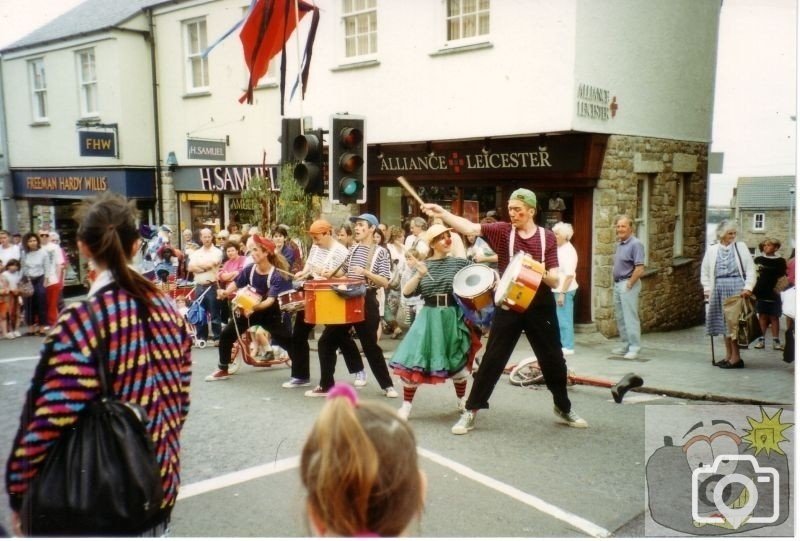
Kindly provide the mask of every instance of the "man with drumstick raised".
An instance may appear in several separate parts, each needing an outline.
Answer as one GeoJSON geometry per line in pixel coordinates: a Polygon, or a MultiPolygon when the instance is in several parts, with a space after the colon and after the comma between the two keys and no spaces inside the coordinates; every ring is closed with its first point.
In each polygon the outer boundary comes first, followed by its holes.
{"type": "MultiPolygon", "coordinates": [[[[377,381],[387,398],[397,398],[398,394],[394,387],[383,352],[377,341],[377,331],[380,319],[376,287],[387,287],[390,277],[390,255],[385,248],[375,245],[373,235],[379,223],[374,215],[365,213],[359,216],[351,217],[350,221],[354,223],[354,237],[357,243],[350,251],[348,258],[342,267],[347,277],[364,281],[367,287],[364,305],[364,321],[352,325],[361,343],[364,354],[377,381]]],[[[341,348],[349,339],[349,324],[328,324],[318,342],[318,351],[321,368],[320,386],[306,392],[306,397],[327,396],[327,392],[334,384],[334,377],[337,348],[341,348]]]]}
{"type": "Polygon", "coordinates": [[[495,312],[485,352],[466,403],[466,410],[450,431],[454,434],[465,434],[474,428],[477,411],[489,407],[488,401],[512,353],[523,330],[538,360],[548,388],[553,395],[554,411],[559,421],[575,428],[586,428],[589,424],[573,411],[567,392],[567,369],[561,347],[555,300],[551,289],[558,285],[558,264],[556,239],[552,232],[534,224],[537,202],[533,191],[520,188],[511,193],[507,207],[511,223],[505,222],[477,224],[449,212],[436,204],[424,204],[421,209],[430,216],[442,218],[444,222],[462,234],[483,236],[497,254],[499,271],[504,274],[511,259],[517,252],[524,252],[537,261],[541,261],[546,270],[531,303],[522,313],[498,308],[495,312]]]}
{"type": "MultiPolygon", "coordinates": [[[[347,249],[333,237],[333,226],[323,218],[312,222],[309,232],[313,243],[308,255],[304,268],[294,275],[296,280],[320,279],[329,279],[343,274],[341,268],[349,253],[347,249]]],[[[292,362],[290,379],[282,384],[282,388],[296,388],[310,385],[310,349],[308,341],[309,335],[315,324],[305,323],[305,309],[296,313],[292,335],[292,347],[291,354],[292,362]]],[[[343,341],[341,349],[350,373],[362,373],[364,368],[359,351],[353,339],[343,341]]],[[[360,382],[366,385],[366,380],[357,378],[355,386],[362,386],[360,382]]]]}

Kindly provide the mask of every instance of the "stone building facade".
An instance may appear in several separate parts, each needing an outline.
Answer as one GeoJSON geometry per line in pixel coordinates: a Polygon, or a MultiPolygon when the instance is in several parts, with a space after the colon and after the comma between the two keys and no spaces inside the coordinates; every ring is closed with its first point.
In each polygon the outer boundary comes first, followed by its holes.
{"type": "Polygon", "coordinates": [[[594,318],[598,329],[606,336],[617,335],[614,312],[612,271],[616,242],[614,224],[617,214],[627,214],[637,222],[636,236],[644,243],[648,260],[640,300],[640,313],[643,331],[677,329],[700,323],[704,320],[704,303],[699,278],[705,243],[705,223],[708,144],[652,138],[613,135],[609,138],[599,180],[595,189],[593,276],[593,294],[594,318]]]}

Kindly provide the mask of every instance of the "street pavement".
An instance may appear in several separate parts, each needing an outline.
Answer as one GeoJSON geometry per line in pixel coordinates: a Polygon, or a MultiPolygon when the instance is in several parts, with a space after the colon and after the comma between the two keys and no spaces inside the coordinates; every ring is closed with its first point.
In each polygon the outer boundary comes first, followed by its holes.
{"type": "MultiPolygon", "coordinates": [[[[613,382],[632,371],[643,377],[648,393],[629,392],[622,404],[615,404],[607,388],[580,385],[569,388],[574,409],[591,423],[589,430],[571,429],[555,422],[550,395],[542,386],[513,387],[504,375],[494,392],[490,410],[478,414],[476,429],[465,436],[451,436],[449,428],[458,419],[452,385],[424,386],[417,393],[410,421],[417,435],[421,466],[429,480],[425,513],[410,533],[426,537],[529,537],[644,536],[645,512],[645,406],[735,403],[794,404],[794,366],[782,362],[779,350],[745,350],[745,370],[722,370],[711,365],[710,341],[699,327],[679,331],[644,334],[641,358],[630,362],[609,354],[618,343],[593,332],[576,334],[576,353],[566,358],[575,375],[613,382]]],[[[300,537],[308,535],[297,468],[301,446],[325,400],[302,396],[306,388],[287,390],[279,387],[290,375],[286,368],[259,369],[245,366],[231,380],[209,383],[202,379],[215,368],[218,349],[193,350],[192,406],[182,439],[182,485],[180,498],[173,514],[172,535],[178,537],[300,537]]],[[[0,458],[6,460],[25,392],[35,364],[39,341],[33,337],[4,342],[0,351],[0,407],[10,414],[0,418],[0,458]]],[[[360,399],[384,400],[396,407],[402,402],[384,398],[371,375],[367,387],[359,390],[360,399]]],[[[509,366],[532,355],[524,337],[518,344],[509,366]]],[[[380,341],[388,360],[400,341],[385,338],[380,341]]],[[[0,503],[0,524],[9,528],[8,508],[0,503]]],[[[353,380],[340,361],[336,374],[337,380],[353,380]]],[[[317,378],[316,341],[312,340],[312,377],[317,378]]],[[[721,340],[717,337],[716,358],[720,359],[721,340]]]]}

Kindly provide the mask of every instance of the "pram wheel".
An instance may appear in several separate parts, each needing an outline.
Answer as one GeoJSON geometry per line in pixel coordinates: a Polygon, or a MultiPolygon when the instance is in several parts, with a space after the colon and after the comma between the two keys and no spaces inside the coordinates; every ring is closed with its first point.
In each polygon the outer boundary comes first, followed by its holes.
{"type": "Polygon", "coordinates": [[[207,344],[206,340],[201,339],[197,339],[195,344],[198,348],[203,349],[207,346],[207,344]]]}
{"type": "Polygon", "coordinates": [[[512,385],[519,386],[526,386],[544,383],[544,378],[538,364],[536,357],[530,357],[523,360],[513,368],[509,375],[509,381],[512,385]]]}

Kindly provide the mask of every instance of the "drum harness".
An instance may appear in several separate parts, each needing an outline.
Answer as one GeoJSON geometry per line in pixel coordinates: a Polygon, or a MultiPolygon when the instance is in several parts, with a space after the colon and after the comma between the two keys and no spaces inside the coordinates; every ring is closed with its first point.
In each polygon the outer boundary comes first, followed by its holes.
{"type": "MultiPolygon", "coordinates": [[[[537,226],[539,230],[542,253],[542,264],[545,264],[545,259],[546,241],[544,228],[540,226],[537,226]]],[[[514,254],[514,245],[515,239],[516,229],[512,224],[511,232],[509,240],[509,261],[513,258],[514,254]]],[[[532,254],[527,254],[532,257],[532,254]]]]}

